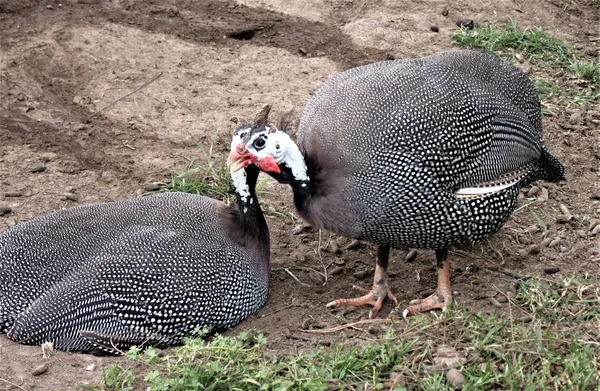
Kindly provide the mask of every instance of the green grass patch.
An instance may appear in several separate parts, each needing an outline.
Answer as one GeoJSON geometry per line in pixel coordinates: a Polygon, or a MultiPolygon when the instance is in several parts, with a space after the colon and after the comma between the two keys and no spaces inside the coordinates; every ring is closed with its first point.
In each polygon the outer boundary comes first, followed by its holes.
{"type": "Polygon", "coordinates": [[[374,341],[367,331],[369,322],[352,324],[352,329],[362,331],[369,340],[360,347],[345,347],[343,339],[326,347],[319,344],[309,353],[275,356],[266,350],[267,339],[257,331],[240,333],[237,337],[214,336],[208,339],[188,339],[184,346],[171,350],[162,356],[153,348],[131,350],[124,361],[108,369],[101,384],[95,390],[127,389],[134,379],[125,368],[129,362],[147,368],[137,375],[137,380],[152,390],[347,390],[453,390],[446,379],[445,368],[449,366],[460,370],[464,378],[463,390],[598,390],[600,386],[600,337],[597,333],[600,322],[600,286],[597,280],[568,278],[557,282],[530,280],[522,283],[517,295],[509,299],[501,315],[482,315],[457,304],[453,309],[442,314],[412,317],[408,323],[393,316],[378,321],[386,326],[385,335],[374,341]],[[450,352],[440,362],[442,348],[450,352]]]}
{"type": "Polygon", "coordinates": [[[182,174],[172,175],[170,182],[161,186],[161,190],[183,192],[197,194],[226,201],[232,201],[234,198],[231,182],[231,175],[229,169],[224,160],[215,158],[213,154],[212,145],[203,163],[188,158],[188,167],[182,174]]]}
{"type": "Polygon", "coordinates": [[[458,46],[469,49],[475,49],[494,54],[510,62],[520,62],[527,61],[540,71],[532,78],[538,90],[543,106],[544,114],[552,114],[557,111],[557,107],[571,104],[578,105],[591,104],[595,105],[600,103],[600,76],[599,63],[596,59],[592,59],[540,28],[519,28],[515,20],[510,20],[503,28],[485,27],[478,27],[471,29],[459,29],[454,31],[452,37],[458,46]]]}

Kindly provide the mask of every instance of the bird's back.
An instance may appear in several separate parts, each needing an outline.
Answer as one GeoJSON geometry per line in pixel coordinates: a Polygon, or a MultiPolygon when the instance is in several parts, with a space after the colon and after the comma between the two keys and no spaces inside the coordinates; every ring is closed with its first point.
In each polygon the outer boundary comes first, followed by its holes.
{"type": "MultiPolygon", "coordinates": [[[[497,181],[504,181],[527,170],[524,181],[544,177],[546,170],[558,177],[562,177],[562,166],[543,148],[540,107],[535,88],[523,73],[493,56],[469,51],[451,51],[423,58],[380,62],[348,70],[329,79],[310,100],[302,117],[297,142],[309,163],[321,170],[320,182],[326,182],[329,176],[342,185],[335,197],[324,197],[314,200],[324,211],[343,207],[354,212],[350,223],[356,235],[382,243],[419,247],[440,247],[469,240],[472,233],[466,217],[471,215],[470,206],[456,201],[455,192],[460,189],[497,181]]],[[[511,208],[511,202],[500,206],[504,211],[490,227],[498,228],[506,219],[506,210],[511,208]]],[[[329,225],[324,227],[336,231],[338,227],[329,225]]],[[[344,226],[347,222],[339,221],[338,226],[344,226]]]]}
{"type": "Polygon", "coordinates": [[[15,227],[0,236],[0,328],[16,341],[33,344],[53,341],[58,349],[94,351],[93,339],[101,346],[112,339],[115,345],[123,348],[146,341],[156,345],[171,345],[198,327],[230,327],[258,309],[266,300],[268,274],[258,266],[265,263],[261,256],[242,247],[228,234],[231,222],[237,217],[222,203],[205,197],[180,193],[171,193],[112,203],[77,207],[52,213],[15,227]],[[87,339],[81,337],[87,332],[87,339]]]}

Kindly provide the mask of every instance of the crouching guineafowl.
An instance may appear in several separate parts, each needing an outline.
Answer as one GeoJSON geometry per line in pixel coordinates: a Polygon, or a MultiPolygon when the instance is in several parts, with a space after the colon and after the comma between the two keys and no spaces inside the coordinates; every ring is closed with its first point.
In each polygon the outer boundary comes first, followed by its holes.
{"type": "Polygon", "coordinates": [[[494,56],[470,51],[449,51],[423,58],[380,62],[352,69],[332,76],[310,99],[301,118],[296,145],[286,134],[272,126],[250,132],[239,143],[233,142],[230,159],[255,165],[281,182],[291,184],[297,209],[302,217],[315,226],[349,237],[367,240],[379,245],[373,288],[360,298],[335,300],[328,307],[373,305],[371,315],[375,316],[386,297],[396,301],[389,288],[386,270],[391,247],[435,249],[438,266],[438,288],[436,293],[411,305],[404,311],[405,315],[437,308],[445,309],[452,297],[447,256],[448,248],[473,242],[490,236],[501,228],[515,208],[520,188],[537,179],[555,182],[564,179],[564,167],[543,145],[540,104],[535,87],[522,72],[494,56]]]}
{"type": "MultiPolygon", "coordinates": [[[[259,171],[255,166],[249,166],[232,174],[237,201],[237,209],[207,197],[182,193],[161,194],[118,202],[77,207],[55,212],[16,226],[0,235],[0,331],[7,332],[10,339],[25,344],[38,344],[53,342],[54,348],[71,351],[120,353],[135,345],[145,344],[163,347],[180,343],[183,337],[192,335],[197,328],[222,329],[232,327],[261,307],[267,299],[269,270],[269,231],[255,194],[255,186],[259,171]]],[[[254,124],[242,128],[264,128],[268,108],[258,114],[254,124]]],[[[234,140],[238,144],[241,131],[237,131],[234,140]]]]}

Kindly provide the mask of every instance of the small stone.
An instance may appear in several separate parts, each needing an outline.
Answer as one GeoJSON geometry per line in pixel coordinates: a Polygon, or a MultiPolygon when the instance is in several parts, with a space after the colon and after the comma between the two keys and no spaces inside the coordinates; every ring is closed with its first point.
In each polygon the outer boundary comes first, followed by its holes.
{"type": "Polygon", "coordinates": [[[489,297],[489,299],[488,299],[493,306],[500,308],[502,308],[502,304],[495,298],[493,297],[489,297]]]}
{"type": "Polygon", "coordinates": [[[539,203],[543,203],[547,201],[548,201],[549,194],[547,189],[544,187],[540,187],[540,190],[536,198],[539,203]]]}
{"type": "Polygon", "coordinates": [[[361,280],[367,277],[368,273],[367,271],[363,270],[359,271],[356,272],[352,274],[356,279],[361,280]]]}
{"type": "Polygon", "coordinates": [[[556,217],[556,222],[560,224],[565,224],[569,222],[573,219],[573,216],[571,215],[567,215],[561,214],[556,217]]]}
{"type": "Polygon", "coordinates": [[[537,224],[533,224],[524,229],[524,232],[531,235],[539,231],[540,229],[539,225],[537,224]]]}
{"type": "Polygon", "coordinates": [[[465,18],[461,18],[456,21],[456,25],[461,28],[472,29],[474,28],[474,21],[470,19],[465,18]]]}
{"type": "Polygon", "coordinates": [[[55,9],[53,8],[55,7],[51,5],[47,5],[46,8],[46,9],[51,10],[55,9]]]}
{"type": "Polygon", "coordinates": [[[433,32],[437,32],[435,33],[439,32],[439,27],[435,25],[431,25],[430,28],[430,30],[433,32]]]}
{"type": "Polygon", "coordinates": [[[418,254],[417,250],[414,249],[410,251],[409,252],[405,257],[405,261],[409,263],[410,263],[417,259],[416,258],[418,254]]]}
{"type": "Polygon", "coordinates": [[[465,382],[464,377],[461,372],[457,369],[455,368],[451,368],[446,374],[446,378],[449,385],[456,389],[461,390],[463,387],[465,382]]]}
{"type": "Polygon", "coordinates": [[[10,214],[12,212],[12,208],[8,207],[0,207],[0,216],[2,216],[10,214]]]}
{"type": "Polygon", "coordinates": [[[553,240],[548,244],[549,249],[550,248],[552,248],[556,246],[561,243],[561,239],[559,238],[557,238],[553,240]]]}
{"type": "Polygon", "coordinates": [[[521,258],[526,258],[528,254],[528,252],[527,251],[523,249],[519,249],[518,252],[518,256],[521,258]]]}
{"type": "Polygon", "coordinates": [[[45,166],[39,166],[30,170],[30,172],[35,173],[40,173],[46,171],[47,167],[45,166]]]}
{"type": "Polygon", "coordinates": [[[448,16],[449,12],[447,8],[444,8],[441,13],[443,17],[444,16],[448,16]]]}
{"type": "Polygon", "coordinates": [[[532,241],[531,240],[529,237],[521,235],[520,234],[517,238],[518,242],[521,244],[526,244],[524,245],[531,244],[532,241]]]}
{"type": "Polygon", "coordinates": [[[560,268],[558,267],[547,267],[543,269],[546,274],[554,274],[559,272],[560,270],[560,268]]]}
{"type": "Polygon", "coordinates": [[[575,112],[569,116],[569,123],[575,125],[579,124],[583,122],[582,114],[579,112],[575,112]]]}
{"type": "Polygon", "coordinates": [[[560,205],[559,203],[559,208],[564,215],[571,215],[571,214],[566,205],[561,203],[560,205]]]}
{"type": "Polygon", "coordinates": [[[306,56],[308,52],[307,51],[306,49],[302,48],[298,48],[298,52],[304,56],[306,56]]]}
{"type": "Polygon", "coordinates": [[[547,238],[543,240],[540,245],[542,246],[540,247],[548,247],[549,245],[553,240],[552,238],[547,238]]]}
{"type": "Polygon", "coordinates": [[[539,254],[540,252],[540,248],[539,246],[534,244],[529,248],[528,253],[532,255],[539,254]]]}
{"type": "Polygon", "coordinates": [[[340,251],[339,247],[336,243],[335,241],[331,241],[329,244],[328,248],[331,253],[335,254],[340,253],[340,251]]]}
{"type": "Polygon", "coordinates": [[[508,300],[507,296],[503,295],[499,295],[495,300],[499,303],[504,303],[508,302],[508,300]]]}
{"type": "Polygon", "coordinates": [[[46,364],[42,364],[38,366],[32,371],[32,375],[34,376],[38,376],[48,371],[48,367],[46,364]]]}
{"type": "Polygon", "coordinates": [[[79,196],[75,194],[71,193],[63,193],[63,195],[64,199],[69,200],[75,202],[79,202],[79,196]]]}
{"type": "Polygon", "coordinates": [[[25,111],[25,112],[29,112],[35,110],[35,107],[31,105],[28,105],[25,111]]]}
{"type": "Polygon", "coordinates": [[[22,197],[23,195],[23,193],[19,191],[16,191],[12,192],[8,192],[4,193],[4,196],[7,198],[15,198],[22,197]]]}
{"type": "Polygon", "coordinates": [[[94,370],[96,366],[95,363],[92,363],[86,367],[86,371],[92,371],[94,370]]]}
{"type": "Polygon", "coordinates": [[[336,259],[334,262],[335,265],[340,266],[344,266],[346,263],[344,259],[336,259]]]}
{"type": "Polygon", "coordinates": [[[594,236],[600,233],[600,225],[598,225],[594,227],[590,232],[590,236],[594,236]]]}
{"type": "Polygon", "coordinates": [[[344,272],[344,267],[336,267],[329,273],[332,275],[338,275],[344,272]]]}

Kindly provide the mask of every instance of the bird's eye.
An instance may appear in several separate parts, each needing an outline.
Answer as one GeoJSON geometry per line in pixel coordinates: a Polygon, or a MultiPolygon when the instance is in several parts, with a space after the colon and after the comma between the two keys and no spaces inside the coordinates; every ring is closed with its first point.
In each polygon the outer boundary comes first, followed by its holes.
{"type": "Polygon", "coordinates": [[[262,148],[264,147],[266,143],[264,139],[262,138],[258,138],[254,143],[254,147],[257,148],[262,148]]]}

